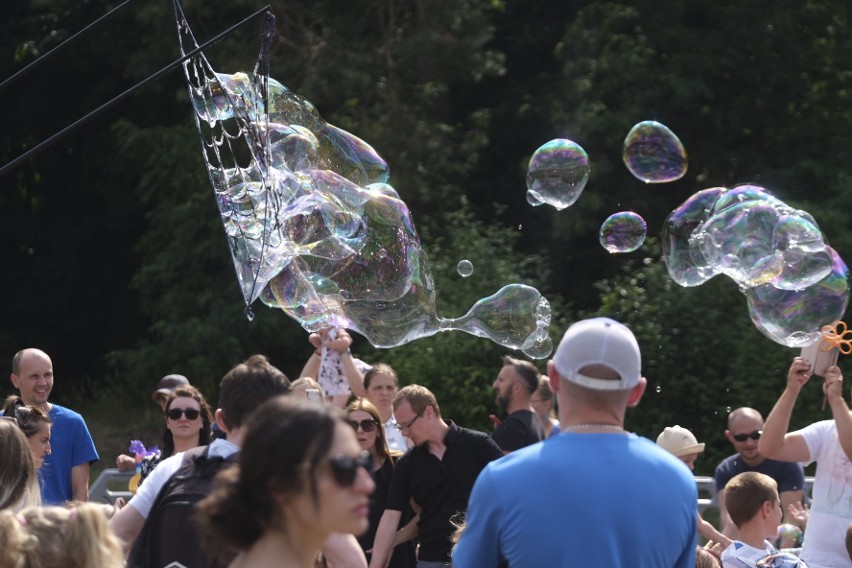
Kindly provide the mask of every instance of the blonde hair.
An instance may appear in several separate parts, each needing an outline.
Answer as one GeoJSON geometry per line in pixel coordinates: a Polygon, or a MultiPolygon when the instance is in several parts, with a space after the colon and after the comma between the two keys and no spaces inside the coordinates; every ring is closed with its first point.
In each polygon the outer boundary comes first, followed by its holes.
{"type": "Polygon", "coordinates": [[[403,401],[407,401],[415,413],[422,414],[427,406],[432,406],[434,410],[436,417],[441,418],[440,408],[433,393],[425,387],[420,385],[413,384],[403,387],[395,396],[393,402],[393,407],[395,411],[403,401]]]}
{"type": "Polygon", "coordinates": [[[41,499],[34,460],[26,438],[22,430],[18,426],[16,420],[5,417],[0,420],[0,453],[3,457],[0,461],[0,509],[10,509],[17,510],[24,507],[41,505],[41,499]]]}
{"type": "Polygon", "coordinates": [[[86,503],[71,509],[56,506],[46,507],[29,507],[16,514],[10,511],[0,511],[0,566],[12,568],[121,568],[125,565],[121,542],[111,531],[101,506],[86,503]]]}

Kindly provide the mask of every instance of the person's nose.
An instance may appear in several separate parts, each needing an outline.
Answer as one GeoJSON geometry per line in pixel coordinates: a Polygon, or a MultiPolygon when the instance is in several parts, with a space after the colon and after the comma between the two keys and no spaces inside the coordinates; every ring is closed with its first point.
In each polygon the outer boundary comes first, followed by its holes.
{"type": "Polygon", "coordinates": [[[45,455],[50,455],[52,452],[51,444],[48,442],[45,447],[45,455]]]}
{"type": "Polygon", "coordinates": [[[358,467],[358,473],[357,480],[355,485],[355,489],[364,494],[371,494],[375,488],[375,484],[370,473],[364,467],[358,467]]]}

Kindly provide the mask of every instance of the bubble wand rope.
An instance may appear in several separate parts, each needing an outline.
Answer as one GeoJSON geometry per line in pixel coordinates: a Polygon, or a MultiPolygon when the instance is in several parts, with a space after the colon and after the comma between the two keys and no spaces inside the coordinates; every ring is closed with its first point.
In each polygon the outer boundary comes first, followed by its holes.
{"type": "MultiPolygon", "coordinates": [[[[849,330],[844,321],[838,321],[833,324],[824,326],[821,329],[823,336],[819,347],[820,351],[827,352],[835,348],[841,353],[845,355],[852,353],[852,330],[849,330]],[[851,339],[846,339],[847,335],[851,339]]],[[[827,396],[824,394],[821,411],[825,411],[827,396]]]]}

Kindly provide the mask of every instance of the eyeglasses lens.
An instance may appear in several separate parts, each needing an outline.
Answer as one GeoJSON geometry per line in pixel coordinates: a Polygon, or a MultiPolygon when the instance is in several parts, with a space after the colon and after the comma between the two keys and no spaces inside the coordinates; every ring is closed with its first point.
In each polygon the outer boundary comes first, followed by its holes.
{"type": "Polygon", "coordinates": [[[187,419],[191,421],[197,419],[200,415],[200,411],[196,409],[186,408],[188,409],[174,408],[170,408],[167,413],[168,418],[175,420],[179,420],[183,414],[187,419]]]}
{"type": "Polygon", "coordinates": [[[350,456],[343,455],[332,458],[329,461],[335,481],[341,487],[346,488],[350,487],[354,484],[359,466],[365,469],[369,472],[372,464],[370,454],[364,450],[357,459],[350,456]]]}

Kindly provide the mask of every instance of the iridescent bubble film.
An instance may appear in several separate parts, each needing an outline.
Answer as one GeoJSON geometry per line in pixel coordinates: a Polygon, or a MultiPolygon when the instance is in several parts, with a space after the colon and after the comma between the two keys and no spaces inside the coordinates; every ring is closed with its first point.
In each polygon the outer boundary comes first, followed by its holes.
{"type": "Polygon", "coordinates": [[[599,239],[602,246],[610,253],[625,253],[635,251],[644,243],[647,232],[647,226],[645,221],[638,213],[628,211],[616,213],[607,218],[600,228],[599,239]]]}
{"type": "Polygon", "coordinates": [[[821,336],[821,328],[843,318],[849,299],[848,268],[837,253],[829,247],[828,251],[832,260],[832,270],[828,275],[818,282],[802,290],[787,290],[768,284],[752,288],[747,291],[749,314],[756,328],[775,342],[791,347],[800,347],[813,343],[821,336]]]}
{"type": "Polygon", "coordinates": [[[690,242],[690,238],[695,230],[706,221],[712,207],[719,195],[727,189],[717,187],[703,190],[696,193],[668,215],[664,222],[662,239],[663,257],[671,278],[681,286],[697,286],[707,281],[718,273],[704,256],[698,245],[690,242]]]}
{"type": "MultiPolygon", "coordinates": [[[[542,359],[553,351],[547,331],[550,323],[550,306],[536,289],[515,283],[476,303],[464,317],[453,319],[439,317],[435,308],[435,287],[429,263],[407,206],[389,183],[390,171],[386,161],[367,142],[324,121],[313,104],[259,70],[263,56],[252,73],[219,74],[214,71],[202,52],[183,63],[205,161],[247,309],[257,299],[282,310],[310,331],[337,325],[362,333],[375,347],[392,347],[446,330],[462,330],[542,359]]],[[[181,13],[178,18],[182,53],[198,45],[181,13]]],[[[472,263],[458,271],[472,273],[472,263]]],[[[268,23],[265,38],[273,37],[268,23]]]]}
{"type": "Polygon", "coordinates": [[[685,175],[688,164],[686,151],[683,145],[676,135],[666,126],[656,121],[645,121],[637,124],[630,130],[625,139],[623,147],[623,160],[629,172],[638,179],[647,183],[663,183],[675,181],[685,175]]]}
{"type": "Polygon", "coordinates": [[[472,263],[468,260],[461,260],[457,265],[457,271],[459,275],[465,278],[471,276],[474,271],[474,267],[472,263]]]}
{"type": "Polygon", "coordinates": [[[849,298],[847,269],[841,258],[829,245],[813,217],[805,211],[792,208],[761,186],[744,184],[730,189],[714,188],[698,191],[667,216],[663,229],[663,254],[670,276],[681,286],[695,286],[720,273],[731,277],[746,294],[750,316],[757,329],[776,342],[793,348],[811,343],[818,337],[820,328],[842,318],[849,298]]]}
{"type": "Polygon", "coordinates": [[[528,165],[527,182],[527,202],[534,206],[546,203],[560,210],[568,207],[576,202],[586,185],[590,172],[589,158],[584,149],[573,141],[565,139],[554,139],[537,149],[533,154],[528,165]]]}

